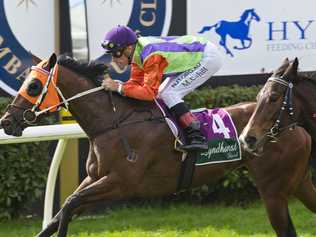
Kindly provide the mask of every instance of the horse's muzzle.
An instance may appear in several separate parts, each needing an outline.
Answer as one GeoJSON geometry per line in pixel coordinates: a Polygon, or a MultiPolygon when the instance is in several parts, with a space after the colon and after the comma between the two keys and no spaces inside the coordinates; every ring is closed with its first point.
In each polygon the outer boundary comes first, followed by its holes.
{"type": "Polygon", "coordinates": [[[11,121],[8,119],[2,119],[0,122],[1,128],[3,128],[5,133],[8,135],[12,135],[13,132],[12,125],[11,121]]]}
{"type": "Polygon", "coordinates": [[[247,145],[250,149],[254,149],[257,142],[257,138],[253,136],[246,136],[244,140],[247,145]]]}
{"type": "Polygon", "coordinates": [[[243,149],[249,153],[250,153],[255,156],[261,156],[263,152],[263,148],[264,147],[260,146],[260,142],[258,140],[255,136],[250,136],[242,137],[241,135],[240,140],[241,144],[243,149]]]}
{"type": "Polygon", "coordinates": [[[5,134],[9,135],[18,136],[16,137],[22,136],[23,128],[14,124],[11,120],[7,119],[2,119],[0,122],[1,126],[4,130],[5,134]]]}

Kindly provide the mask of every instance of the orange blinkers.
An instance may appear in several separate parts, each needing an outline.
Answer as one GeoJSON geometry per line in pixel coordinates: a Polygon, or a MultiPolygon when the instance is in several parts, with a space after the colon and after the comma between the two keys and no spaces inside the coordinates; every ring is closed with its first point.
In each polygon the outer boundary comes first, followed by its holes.
{"type": "MultiPolygon", "coordinates": [[[[34,105],[36,104],[41,94],[37,96],[30,96],[28,92],[28,87],[33,78],[40,80],[41,84],[42,84],[42,88],[44,88],[49,76],[48,72],[41,68],[44,62],[40,63],[37,67],[33,67],[28,77],[24,82],[21,87],[18,93],[20,95],[34,105]]],[[[60,103],[60,99],[58,95],[57,91],[54,85],[56,85],[57,82],[58,64],[56,64],[53,71],[53,79],[52,77],[50,84],[49,82],[48,90],[43,101],[40,106],[40,110],[43,110],[60,103]]],[[[48,111],[50,111],[51,112],[56,112],[58,107],[54,107],[48,111]]]]}

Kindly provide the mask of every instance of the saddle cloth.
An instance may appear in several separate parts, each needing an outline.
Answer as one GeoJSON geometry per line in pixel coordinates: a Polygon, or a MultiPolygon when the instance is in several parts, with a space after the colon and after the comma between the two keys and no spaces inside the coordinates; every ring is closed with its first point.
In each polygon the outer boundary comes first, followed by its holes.
{"type": "MultiPolygon", "coordinates": [[[[241,159],[241,150],[237,132],[234,124],[229,114],[226,110],[220,108],[212,109],[201,108],[201,109],[194,110],[190,111],[197,117],[201,124],[201,132],[205,137],[207,139],[209,148],[207,152],[200,152],[196,164],[197,166],[224,162],[235,161],[241,159]]],[[[177,141],[182,145],[185,141],[184,132],[178,125],[175,118],[171,114],[169,110],[163,101],[157,98],[155,101],[162,114],[164,115],[166,122],[171,130],[177,141]]]]}

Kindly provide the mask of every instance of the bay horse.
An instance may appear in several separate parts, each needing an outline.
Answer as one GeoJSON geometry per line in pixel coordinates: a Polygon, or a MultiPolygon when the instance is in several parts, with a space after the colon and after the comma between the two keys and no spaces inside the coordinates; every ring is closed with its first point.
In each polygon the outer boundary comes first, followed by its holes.
{"type": "Polygon", "coordinates": [[[202,34],[203,33],[212,29],[213,28],[215,28],[215,32],[221,37],[219,44],[226,50],[226,54],[228,54],[232,57],[234,56],[230,50],[228,48],[226,42],[227,36],[229,36],[234,39],[239,39],[242,45],[242,47],[234,46],[234,49],[241,50],[251,47],[252,43],[252,39],[249,35],[250,25],[252,20],[259,22],[260,18],[255,11],[255,9],[246,9],[241,16],[239,21],[233,22],[222,20],[210,26],[204,26],[198,33],[202,34]],[[248,41],[248,45],[245,44],[246,41],[248,41]]]}
{"type": "MultiPolygon", "coordinates": [[[[104,75],[106,70],[105,65],[81,64],[70,58],[61,58],[57,61],[56,55],[52,54],[49,60],[40,62],[37,66],[33,67],[27,79],[1,119],[1,124],[5,132],[11,135],[20,136],[25,127],[36,122],[38,117],[44,116],[43,111],[51,110],[51,105],[60,102],[52,102],[52,98],[64,100],[77,95],[77,99],[65,104],[89,138],[90,147],[86,167],[88,175],[71,196],[68,197],[61,209],[52,220],[37,236],[50,236],[58,230],[58,237],[63,237],[67,235],[68,225],[73,215],[79,213],[90,205],[100,201],[104,202],[116,200],[124,200],[134,197],[156,197],[174,193],[177,189],[177,183],[180,172],[182,154],[174,149],[174,137],[167,125],[162,119],[161,113],[153,102],[144,102],[123,97],[117,94],[98,90],[91,94],[79,97],[85,91],[98,89],[92,79],[104,75]],[[124,145],[123,138],[127,140],[134,155],[132,160],[128,155],[124,145]]],[[[300,185],[305,175],[311,150],[311,138],[303,128],[298,127],[291,131],[284,132],[277,143],[268,144],[266,151],[260,159],[244,151],[242,161],[222,163],[212,165],[196,167],[191,187],[195,187],[216,182],[228,172],[242,166],[247,166],[253,176],[268,213],[270,221],[278,237],[296,236],[295,228],[292,223],[288,208],[288,197],[295,192],[300,185]]],[[[240,133],[257,105],[253,102],[249,102],[226,107],[240,133]]],[[[316,193],[312,186],[305,186],[308,192],[316,193]]]]}

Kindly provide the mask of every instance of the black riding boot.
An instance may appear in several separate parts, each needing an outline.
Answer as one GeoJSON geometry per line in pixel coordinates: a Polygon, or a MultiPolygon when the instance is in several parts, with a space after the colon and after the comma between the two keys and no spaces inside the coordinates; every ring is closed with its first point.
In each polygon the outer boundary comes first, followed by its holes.
{"type": "Polygon", "coordinates": [[[183,145],[178,148],[188,151],[198,150],[201,151],[206,151],[208,150],[208,146],[207,142],[205,138],[202,134],[200,130],[200,123],[197,119],[189,110],[184,103],[180,103],[171,108],[171,110],[174,113],[178,120],[180,125],[184,130],[186,137],[187,142],[183,145]]]}
{"type": "Polygon", "coordinates": [[[187,139],[187,143],[181,146],[180,149],[186,150],[187,151],[198,150],[202,151],[206,151],[208,150],[208,146],[207,142],[205,138],[202,134],[200,130],[200,122],[196,119],[197,120],[193,120],[184,130],[187,139]]]}

